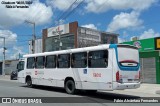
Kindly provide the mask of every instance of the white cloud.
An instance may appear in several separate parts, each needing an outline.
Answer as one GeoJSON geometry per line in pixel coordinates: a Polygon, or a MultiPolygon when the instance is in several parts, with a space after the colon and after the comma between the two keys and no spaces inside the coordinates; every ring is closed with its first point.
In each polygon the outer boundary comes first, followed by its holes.
{"type": "Polygon", "coordinates": [[[75,2],[75,0],[48,0],[46,1],[48,5],[50,5],[54,8],[56,8],[62,11],[63,11],[67,10],[70,6],[71,4],[75,2]]]}
{"type": "Polygon", "coordinates": [[[21,47],[14,46],[12,49],[13,54],[10,54],[8,55],[8,59],[18,59],[19,57],[19,53],[21,56],[27,53],[23,52],[24,50],[23,49],[25,48],[21,47]]]}
{"type": "Polygon", "coordinates": [[[93,24],[85,24],[87,25],[82,25],[82,27],[90,28],[93,29],[97,29],[97,27],[93,24]]]}
{"type": "MultiPolygon", "coordinates": [[[[17,34],[12,32],[9,30],[0,30],[0,37],[5,37],[5,46],[7,49],[6,51],[5,49],[6,55],[9,54],[9,57],[14,54],[15,51],[12,50],[12,48],[9,48],[16,45],[17,39],[17,34]]],[[[4,48],[3,50],[4,44],[3,46],[4,39],[2,38],[0,38],[0,60],[2,60],[3,56],[2,58],[3,54],[3,52],[4,48]]],[[[8,56],[5,57],[8,59],[8,56]]]]}
{"type": "Polygon", "coordinates": [[[85,9],[89,12],[99,13],[101,12],[105,12],[112,9],[117,10],[121,10],[132,9],[137,11],[141,11],[148,8],[154,3],[158,1],[159,0],[86,0],[87,5],[86,5],[85,9]]]}
{"type": "Polygon", "coordinates": [[[152,38],[156,37],[160,37],[160,33],[156,33],[153,29],[148,29],[150,30],[145,31],[141,34],[139,38],[141,39],[152,38]]]}
{"type": "Polygon", "coordinates": [[[56,26],[57,25],[61,25],[64,24],[65,20],[60,19],[59,21],[55,21],[56,26]]]}
{"type": "Polygon", "coordinates": [[[113,32],[121,29],[129,28],[133,28],[142,27],[141,24],[142,26],[143,21],[137,18],[139,18],[139,12],[132,11],[131,13],[126,13],[122,12],[119,14],[115,16],[114,16],[112,21],[108,26],[107,31],[113,32]]]}
{"type": "MultiPolygon", "coordinates": [[[[52,9],[50,6],[47,6],[43,3],[39,2],[39,0],[34,0],[34,2],[30,5],[26,5],[30,7],[28,8],[6,8],[6,5],[4,4],[0,4],[0,11],[1,9],[0,20],[0,28],[7,27],[11,26],[16,25],[22,24],[25,20],[29,20],[35,22],[37,26],[38,25],[46,23],[50,21],[53,14],[52,9]]],[[[10,2],[12,1],[16,2],[18,0],[6,0],[10,2]]],[[[0,3],[3,1],[5,0],[0,0],[0,3]]],[[[29,0],[24,0],[27,1],[31,1],[29,0]]]]}
{"type": "MultiPolygon", "coordinates": [[[[5,37],[5,42],[6,46],[12,45],[16,43],[17,39],[17,34],[14,33],[9,30],[0,30],[0,37],[5,37]]],[[[0,47],[4,46],[3,45],[3,40],[4,39],[0,38],[0,47]]]]}
{"type": "Polygon", "coordinates": [[[118,37],[118,43],[121,43],[125,41],[124,39],[118,37]]]}

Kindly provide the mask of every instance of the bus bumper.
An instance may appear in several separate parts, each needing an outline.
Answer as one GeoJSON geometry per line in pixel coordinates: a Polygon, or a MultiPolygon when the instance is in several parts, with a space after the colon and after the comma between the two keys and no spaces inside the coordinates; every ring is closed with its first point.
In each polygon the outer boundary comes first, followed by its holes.
{"type": "Polygon", "coordinates": [[[117,83],[112,85],[116,85],[112,87],[114,88],[112,89],[117,90],[130,89],[135,89],[140,87],[140,82],[136,83],[120,83],[114,82],[117,83]]]}

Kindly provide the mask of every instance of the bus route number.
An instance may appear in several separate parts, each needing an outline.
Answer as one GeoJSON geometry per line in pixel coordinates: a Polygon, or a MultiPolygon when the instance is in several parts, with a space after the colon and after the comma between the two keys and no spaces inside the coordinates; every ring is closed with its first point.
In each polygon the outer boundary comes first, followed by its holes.
{"type": "Polygon", "coordinates": [[[101,73],[93,73],[93,77],[101,77],[101,73]]]}

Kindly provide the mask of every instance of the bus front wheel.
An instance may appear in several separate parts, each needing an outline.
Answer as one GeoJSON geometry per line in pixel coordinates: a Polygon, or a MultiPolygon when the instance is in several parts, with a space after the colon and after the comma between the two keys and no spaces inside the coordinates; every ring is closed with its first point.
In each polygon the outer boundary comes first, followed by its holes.
{"type": "Polygon", "coordinates": [[[26,80],[26,83],[28,87],[32,87],[32,81],[30,77],[29,76],[26,80]]]}
{"type": "Polygon", "coordinates": [[[75,94],[76,90],[74,81],[73,80],[69,80],[67,81],[66,81],[65,85],[65,89],[68,94],[75,94]]]}

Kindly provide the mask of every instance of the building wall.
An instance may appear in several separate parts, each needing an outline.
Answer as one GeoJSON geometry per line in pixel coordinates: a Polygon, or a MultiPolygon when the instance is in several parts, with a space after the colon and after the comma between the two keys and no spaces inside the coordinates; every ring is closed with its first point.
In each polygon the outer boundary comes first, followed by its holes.
{"type": "Polygon", "coordinates": [[[43,41],[42,46],[42,50],[44,53],[46,49],[45,44],[46,44],[45,40],[47,37],[48,30],[47,29],[43,29],[42,32],[42,43],[43,41]]]}
{"type": "MultiPolygon", "coordinates": [[[[5,75],[10,75],[12,71],[16,71],[17,69],[17,65],[19,61],[20,60],[6,60],[5,63],[5,68],[4,72],[5,70],[5,75]]],[[[0,75],[2,75],[2,66],[3,62],[0,62],[0,75]]]]}
{"type": "MultiPolygon", "coordinates": [[[[150,52],[140,52],[140,58],[150,58],[155,57],[156,69],[156,83],[160,84],[160,65],[159,61],[160,63],[160,58],[159,54],[160,52],[158,51],[152,51],[150,52]]],[[[151,64],[152,64],[152,63],[151,62],[151,64]]]]}
{"type": "Polygon", "coordinates": [[[61,25],[54,27],[46,29],[43,30],[43,36],[42,40],[43,44],[43,52],[47,52],[51,51],[60,50],[76,48],[91,46],[96,46],[100,44],[109,43],[117,43],[118,39],[117,36],[119,35],[115,34],[107,33],[103,32],[93,29],[83,27],[79,27],[77,21],[67,24],[61,25]],[[108,40],[106,42],[100,37],[107,38],[104,40],[108,40]],[[59,41],[59,37],[61,38],[59,41]]]}
{"type": "Polygon", "coordinates": [[[77,36],[78,26],[78,22],[76,20],[75,22],[69,23],[69,33],[74,35],[74,47],[77,48],[78,46],[77,42],[78,42],[77,38],[78,34],[77,36]]]}
{"type": "Polygon", "coordinates": [[[42,39],[36,39],[35,42],[35,53],[42,53],[42,39]]]}
{"type": "Polygon", "coordinates": [[[101,35],[101,43],[104,44],[117,44],[118,42],[118,34],[109,33],[105,32],[102,32],[101,35]]]}
{"type": "Polygon", "coordinates": [[[76,40],[74,38],[75,36],[71,34],[65,34],[67,35],[63,35],[61,36],[61,40],[59,43],[59,36],[50,37],[46,38],[45,43],[45,52],[54,51],[58,50],[61,49],[59,50],[71,49],[75,47],[74,41],[76,40]],[[61,46],[59,46],[60,44],[61,41],[61,46]]]}
{"type": "Polygon", "coordinates": [[[82,27],[79,27],[78,30],[78,46],[79,48],[82,47],[95,46],[101,44],[101,32],[96,30],[82,27]]]}
{"type": "Polygon", "coordinates": [[[46,29],[43,29],[43,39],[42,37],[43,45],[43,52],[46,52],[53,51],[61,49],[61,50],[68,49],[76,48],[77,46],[77,34],[78,22],[74,22],[67,24],[54,27],[46,29]],[[59,41],[59,35],[60,35],[61,40],[60,38],[61,41],[59,41]],[[59,46],[60,44],[60,42],[62,42],[61,44],[63,45],[59,46]],[[61,32],[59,34],[57,32],[61,32]]]}
{"type": "MultiPolygon", "coordinates": [[[[148,64],[144,65],[142,61],[141,64],[142,62],[141,67],[143,68],[141,68],[143,72],[141,73],[147,76],[144,76],[149,79],[151,76],[153,79],[153,75],[155,79],[153,80],[153,84],[155,80],[156,82],[156,83],[160,84],[160,62],[159,64],[160,60],[160,37],[155,37],[157,38],[152,38],[140,40],[135,41],[125,42],[122,44],[128,44],[136,46],[138,49],[139,47],[140,59],[141,61],[145,60],[147,62],[144,62],[148,64]]],[[[150,83],[151,83],[151,81],[147,82],[150,83]]]]}
{"type": "Polygon", "coordinates": [[[19,61],[17,60],[6,60],[5,65],[5,73],[6,75],[10,75],[12,71],[16,71],[17,69],[17,65],[19,61]]]}
{"type": "MultiPolygon", "coordinates": [[[[42,53],[42,48],[43,50],[42,45],[43,47],[42,43],[42,39],[36,39],[35,42],[35,53],[42,53]]],[[[32,47],[32,41],[29,41],[29,54],[32,54],[33,48],[32,49],[33,45],[32,47]]]]}

